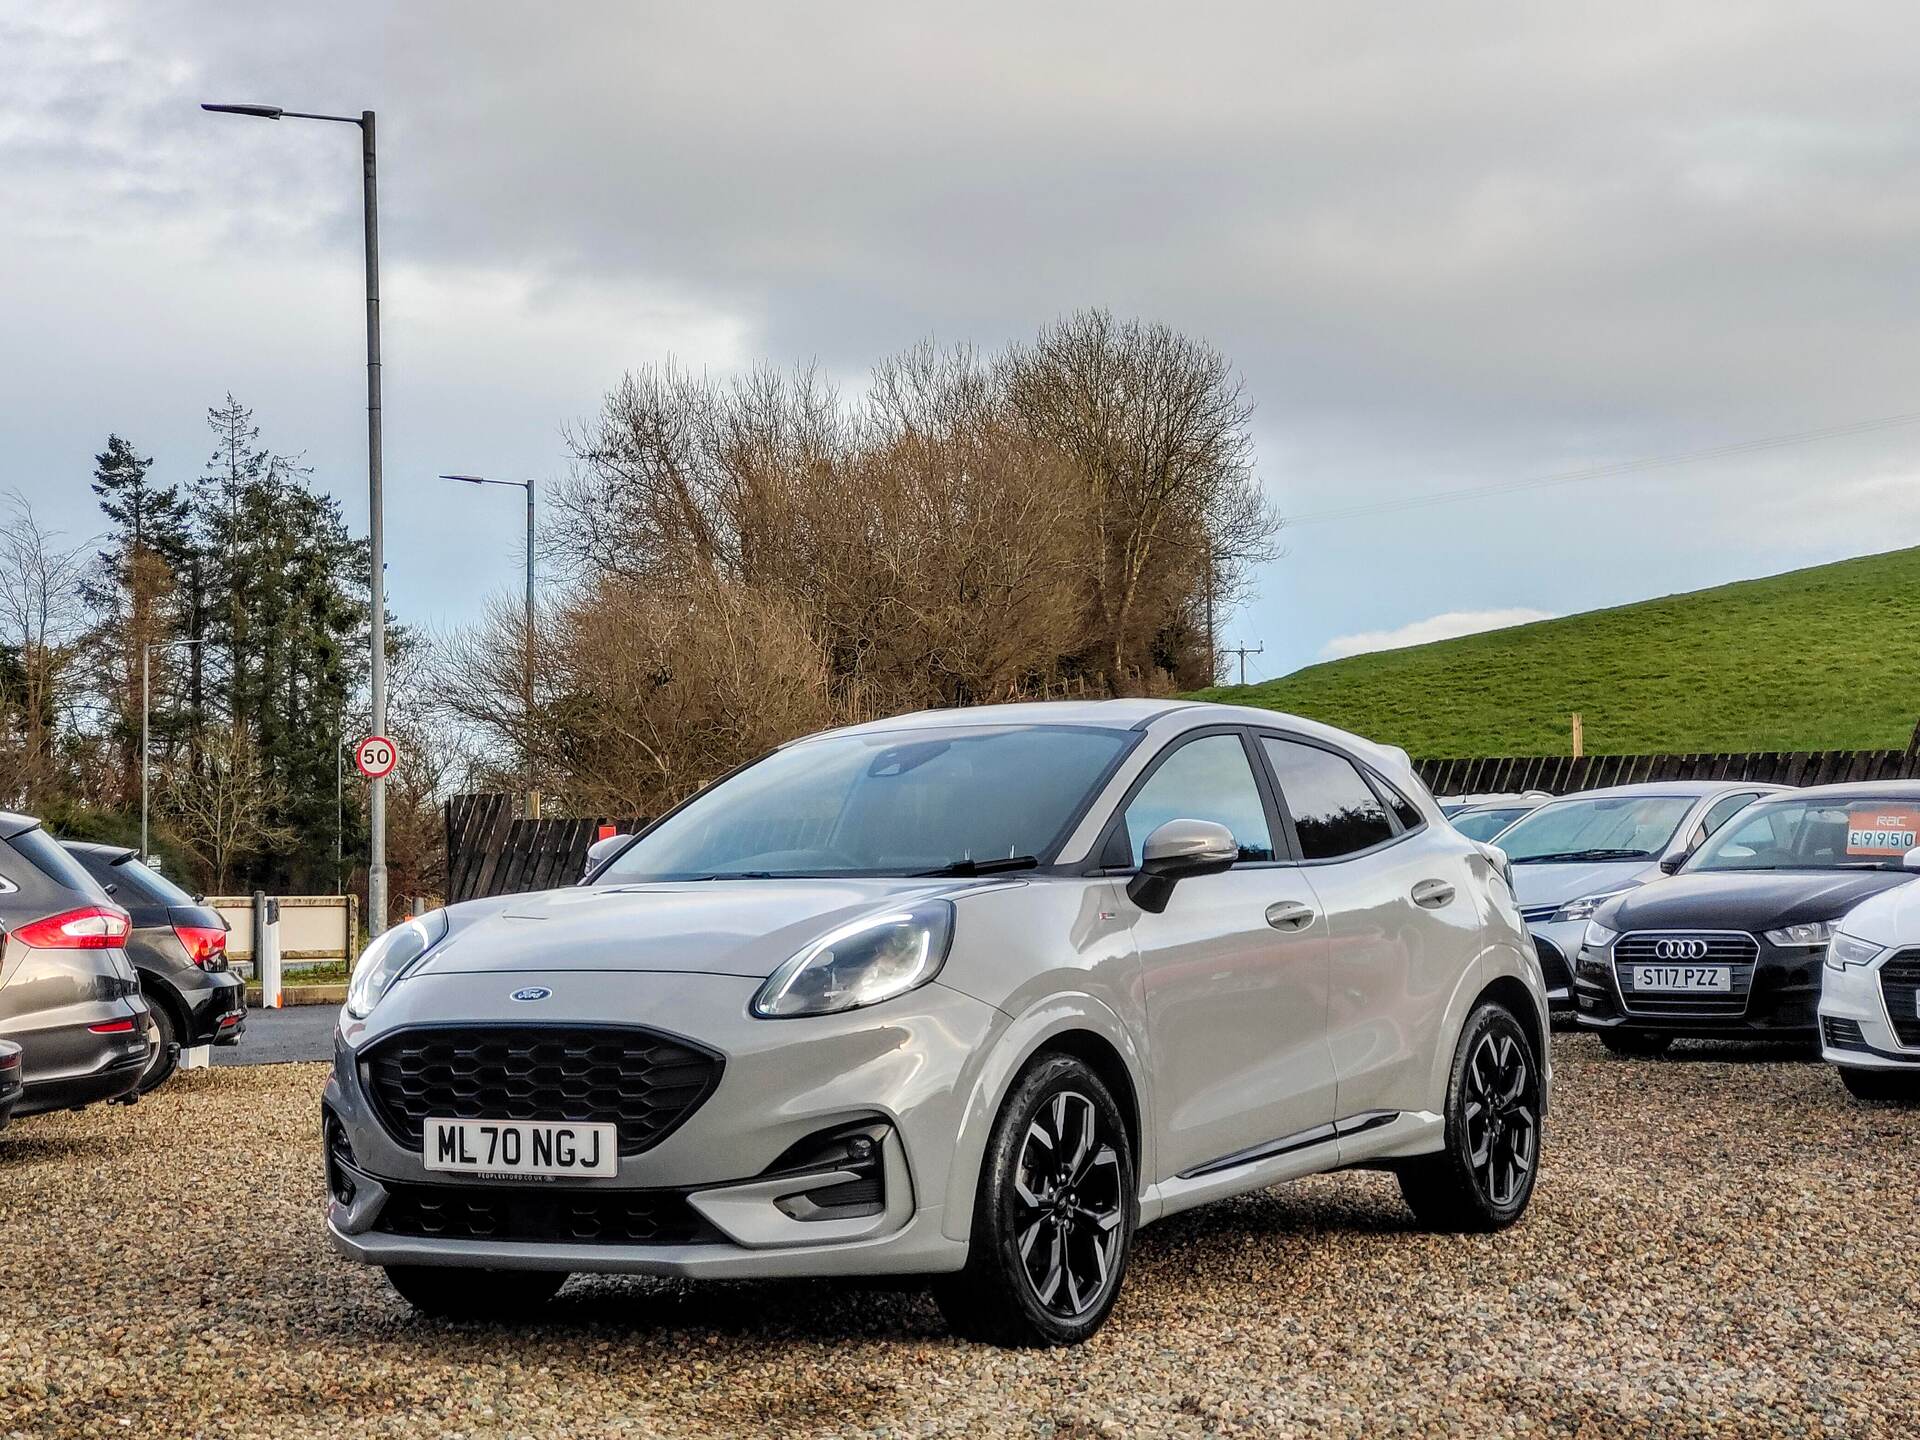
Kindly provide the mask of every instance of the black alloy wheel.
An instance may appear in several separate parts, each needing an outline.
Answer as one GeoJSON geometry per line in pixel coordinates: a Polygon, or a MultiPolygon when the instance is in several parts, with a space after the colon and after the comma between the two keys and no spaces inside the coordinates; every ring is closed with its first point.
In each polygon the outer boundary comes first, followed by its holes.
{"type": "Polygon", "coordinates": [[[1544,1092],[1542,1073],[1532,1037],[1513,1014],[1497,1001],[1485,1001],[1471,1014],[1458,1043],[1448,1088],[1444,1149],[1403,1163],[1397,1170],[1403,1196],[1423,1226],[1445,1231],[1492,1231],[1511,1225],[1523,1214],[1536,1184],[1541,1152],[1544,1092]]]}
{"type": "Polygon", "coordinates": [[[1069,1055],[1045,1055],[1016,1083],[995,1123],[983,1164],[967,1266],[936,1284],[936,1297],[956,1333],[997,1344],[1056,1345],[1082,1341],[1103,1323],[1119,1293],[1136,1221],[1135,1168],[1127,1127],[1109,1091],[1085,1064],[1069,1055]]]}

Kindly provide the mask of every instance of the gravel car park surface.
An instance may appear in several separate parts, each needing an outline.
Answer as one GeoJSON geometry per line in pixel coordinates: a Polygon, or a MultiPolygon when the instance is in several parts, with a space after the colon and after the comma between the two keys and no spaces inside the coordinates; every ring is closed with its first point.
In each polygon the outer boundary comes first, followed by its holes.
{"type": "Polygon", "coordinates": [[[499,1330],[416,1320],[376,1273],[335,1258],[321,1233],[317,1064],[186,1072],[138,1106],[34,1118],[0,1132],[0,1436],[407,1436],[1004,1434],[1067,1437],[1150,1434],[1910,1434],[1920,1403],[1920,1110],[1859,1106],[1829,1069],[1766,1050],[1682,1046],[1662,1062],[1611,1060],[1589,1037],[1560,1035],[1555,1107],[1541,1183],[1528,1219],[1502,1236],[1448,1237],[1415,1232],[1390,1177],[1365,1173],[1323,1177],[1187,1214],[1144,1232],[1114,1321],[1081,1350],[1008,1352],[951,1341],[922,1294],[811,1283],[700,1286],[576,1278],[534,1325],[499,1330]]]}

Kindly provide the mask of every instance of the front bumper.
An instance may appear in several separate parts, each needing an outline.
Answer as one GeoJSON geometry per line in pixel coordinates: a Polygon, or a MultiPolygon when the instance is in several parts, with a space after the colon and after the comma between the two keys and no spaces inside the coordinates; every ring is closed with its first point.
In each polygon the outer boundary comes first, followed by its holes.
{"type": "Polygon", "coordinates": [[[1818,1009],[1823,1059],[1848,1068],[1894,1071],[1920,1070],[1920,1044],[1907,1044],[1909,1037],[1920,1037],[1920,1001],[1908,985],[1883,983],[1885,968],[1901,956],[1883,955],[1869,965],[1825,970],[1818,1009]],[[1894,1005],[1901,1005],[1900,1027],[1896,1029],[1894,1005]]]}
{"type": "Polygon", "coordinates": [[[1637,1010],[1624,998],[1611,945],[1598,953],[1583,946],[1575,952],[1573,995],[1575,1019],[1582,1028],[1644,1031],[1684,1038],[1748,1038],[1790,1041],[1811,1040],[1817,1033],[1817,1011],[1821,994],[1824,950],[1777,948],[1761,937],[1754,937],[1757,948],[1749,986],[1739,1013],[1715,1013],[1727,1008],[1724,1003],[1705,998],[1694,1014],[1679,1004],[1655,1014],[1637,1010]]]}
{"type": "Polygon", "coordinates": [[[430,1264],[732,1278],[941,1272],[960,1268],[966,1257],[965,1229],[952,1236],[942,1204],[973,1078],[1006,1018],[998,1011],[935,982],[888,1004],[837,1016],[768,1021],[747,1014],[758,979],[699,974],[550,972],[512,974],[429,974],[401,981],[367,1025],[346,1023],[323,1099],[330,1159],[329,1232],[340,1253],[372,1265],[430,1264]],[[488,1179],[427,1169],[421,1151],[383,1122],[363,1055],[385,1036],[451,1021],[466,1027],[632,1025],[682,1039],[721,1056],[719,1081],[680,1123],[640,1153],[619,1155],[612,1179],[488,1179]],[[805,1198],[847,1178],[833,1167],[808,1164],[815,1142],[853,1127],[871,1127],[878,1149],[880,1200],[857,1213],[818,1209],[805,1198]],[[638,1213],[672,1215],[659,1242],[634,1243],[638,1213]],[[553,992],[534,1007],[507,998],[531,987],[553,992]],[[417,1222],[423,1204],[436,1219],[431,1228],[417,1222]],[[612,1237],[581,1242],[576,1232],[612,1237]]]}
{"type": "Polygon", "coordinates": [[[1542,920],[1528,923],[1541,967],[1551,1013],[1558,1015],[1570,1013],[1574,1007],[1572,981],[1573,966],[1587,922],[1542,920]]]}

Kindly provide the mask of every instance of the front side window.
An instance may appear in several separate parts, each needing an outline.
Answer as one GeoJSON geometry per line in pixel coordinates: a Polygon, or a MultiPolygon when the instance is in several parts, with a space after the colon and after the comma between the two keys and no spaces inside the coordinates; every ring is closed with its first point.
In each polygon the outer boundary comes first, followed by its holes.
{"type": "Polygon", "coordinates": [[[1604,797],[1575,797],[1542,806],[1504,832],[1499,843],[1512,863],[1570,863],[1653,858],[1664,852],[1697,800],[1689,796],[1636,795],[1604,797]]]}
{"type": "Polygon", "coordinates": [[[1870,795],[1859,799],[1777,800],[1754,805],[1742,811],[1710,838],[1684,869],[1688,871],[1754,871],[1783,870],[1901,869],[1906,852],[1920,845],[1920,800],[1895,800],[1870,795]]]}
{"type": "Polygon", "coordinates": [[[1204,736],[1181,745],[1162,762],[1128,804],[1123,818],[1133,866],[1141,864],[1146,837],[1162,824],[1175,819],[1194,819],[1222,824],[1234,835],[1242,861],[1272,861],[1275,856],[1263,801],[1240,739],[1232,734],[1204,736]]]}
{"type": "Polygon", "coordinates": [[[808,876],[917,874],[958,865],[1048,860],[1123,754],[1140,738],[1134,732],[1088,727],[1038,725],[914,730],[823,737],[782,749],[722,781],[642,836],[597,877],[595,883],[808,876]]]}
{"type": "Polygon", "coordinates": [[[1730,819],[1741,810],[1758,798],[1756,793],[1742,792],[1719,799],[1709,808],[1702,822],[1702,839],[1712,836],[1730,819]]]}
{"type": "Polygon", "coordinates": [[[1262,743],[1295,826],[1304,859],[1310,860],[1336,859],[1391,840],[1396,830],[1383,802],[1350,761],[1332,752],[1293,741],[1263,736],[1262,743]]]}

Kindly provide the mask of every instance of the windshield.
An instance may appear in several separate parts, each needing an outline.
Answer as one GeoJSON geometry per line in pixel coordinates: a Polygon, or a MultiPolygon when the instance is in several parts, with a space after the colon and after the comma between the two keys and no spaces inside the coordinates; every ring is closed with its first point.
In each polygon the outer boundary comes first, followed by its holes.
{"type": "Polygon", "coordinates": [[[1013,868],[1047,861],[1122,755],[1140,738],[1136,732],[1060,725],[899,731],[823,738],[780,750],[723,781],[659,824],[616,859],[595,883],[860,874],[906,875],[953,869],[1013,868]]]}
{"type": "Polygon", "coordinates": [[[1697,800],[1694,796],[1634,795],[1630,796],[1574,798],[1545,805],[1514,824],[1500,839],[1500,846],[1514,864],[1649,859],[1663,852],[1697,800]]]}
{"type": "Polygon", "coordinates": [[[1453,826],[1460,834],[1477,841],[1490,841],[1519,817],[1528,813],[1528,807],[1509,807],[1474,811],[1454,817],[1453,826]]]}
{"type": "Polygon", "coordinates": [[[1772,870],[1899,869],[1906,852],[1920,843],[1920,796],[1910,800],[1890,800],[1884,797],[1826,797],[1815,799],[1791,799],[1758,804],[1740,814],[1710,839],[1685,867],[1687,871],[1772,870]]]}

